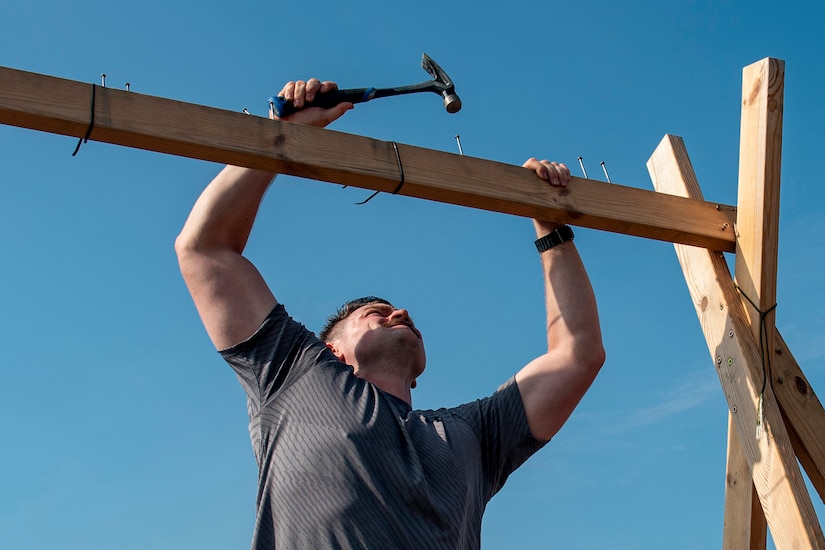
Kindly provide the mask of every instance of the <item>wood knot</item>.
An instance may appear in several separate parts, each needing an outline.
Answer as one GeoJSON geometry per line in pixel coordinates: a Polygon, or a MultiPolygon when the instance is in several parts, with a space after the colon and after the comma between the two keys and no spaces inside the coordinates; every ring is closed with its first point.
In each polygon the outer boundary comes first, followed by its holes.
{"type": "Polygon", "coordinates": [[[808,386],[806,382],[800,377],[796,375],[795,380],[796,388],[799,393],[803,395],[807,394],[808,390],[808,386]]]}

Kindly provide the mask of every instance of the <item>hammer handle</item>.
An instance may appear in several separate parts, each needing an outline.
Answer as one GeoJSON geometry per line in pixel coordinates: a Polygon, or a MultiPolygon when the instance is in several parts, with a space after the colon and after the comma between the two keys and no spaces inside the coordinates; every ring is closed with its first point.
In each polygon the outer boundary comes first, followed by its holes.
{"type": "Polygon", "coordinates": [[[358,89],[337,90],[321,94],[316,94],[315,99],[311,102],[298,109],[294,107],[293,103],[280,96],[276,97],[271,97],[269,101],[278,117],[282,118],[305,108],[312,107],[330,108],[343,102],[358,103],[369,101],[375,94],[376,88],[362,88],[358,89]]]}

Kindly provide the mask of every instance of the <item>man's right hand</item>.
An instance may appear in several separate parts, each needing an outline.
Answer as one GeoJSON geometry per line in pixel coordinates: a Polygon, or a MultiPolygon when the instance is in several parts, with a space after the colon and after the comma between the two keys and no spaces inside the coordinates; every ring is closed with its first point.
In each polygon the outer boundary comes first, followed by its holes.
{"type": "MultiPolygon", "coordinates": [[[[315,78],[305,81],[301,80],[287,82],[278,95],[293,103],[296,108],[300,108],[315,99],[316,95],[339,89],[335,82],[327,81],[322,82],[315,78]]],[[[270,117],[277,120],[281,120],[319,127],[324,127],[341,117],[347,111],[354,108],[353,103],[345,102],[328,109],[324,109],[317,107],[311,107],[303,109],[283,118],[277,117],[274,113],[270,113],[270,117]]]]}

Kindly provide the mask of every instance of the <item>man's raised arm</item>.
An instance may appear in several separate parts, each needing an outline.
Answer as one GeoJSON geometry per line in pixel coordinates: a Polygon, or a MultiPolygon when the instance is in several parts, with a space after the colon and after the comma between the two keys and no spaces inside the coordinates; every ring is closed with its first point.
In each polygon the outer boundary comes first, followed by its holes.
{"type": "MultiPolygon", "coordinates": [[[[254,333],[277,302],[274,296],[253,264],[242,255],[262,199],[275,175],[270,173],[227,165],[207,187],[197,201],[175,243],[181,271],[209,336],[218,349],[224,349],[243,341],[254,333]]],[[[313,99],[314,95],[337,89],[334,83],[312,80],[286,83],[280,94],[298,106],[313,99]]],[[[343,115],[353,104],[345,103],[329,109],[311,108],[300,111],[288,117],[288,121],[323,127],[343,115]]]]}
{"type": "MultiPolygon", "coordinates": [[[[597,375],[605,359],[595,297],[584,266],[572,239],[540,252],[544,278],[546,303],[548,351],[525,366],[516,377],[531,432],[537,439],[548,440],[561,428],[597,375]]],[[[530,159],[524,165],[555,186],[565,186],[569,178],[569,170],[563,165],[530,159]]],[[[534,220],[537,238],[543,238],[558,228],[558,224],[534,220]]]]}

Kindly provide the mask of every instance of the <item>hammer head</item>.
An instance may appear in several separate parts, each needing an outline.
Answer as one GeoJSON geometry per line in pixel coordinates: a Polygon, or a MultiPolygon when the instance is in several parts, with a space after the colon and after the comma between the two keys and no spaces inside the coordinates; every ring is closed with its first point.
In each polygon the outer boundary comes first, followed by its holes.
{"type": "Polygon", "coordinates": [[[455,113],[459,111],[462,105],[461,101],[455,92],[455,88],[453,82],[442,68],[430,57],[425,53],[423,53],[422,60],[422,68],[428,72],[433,78],[436,89],[440,92],[444,99],[444,105],[448,113],[455,113]]]}

